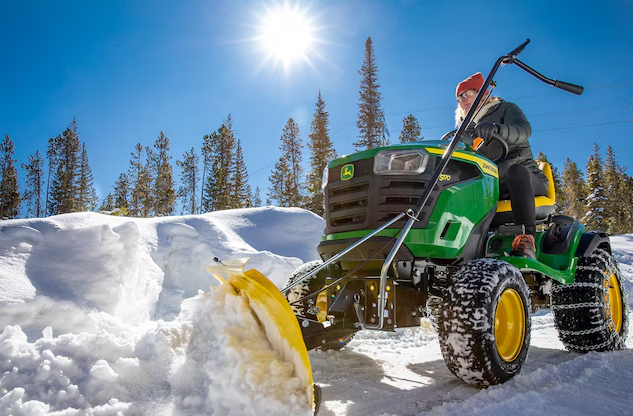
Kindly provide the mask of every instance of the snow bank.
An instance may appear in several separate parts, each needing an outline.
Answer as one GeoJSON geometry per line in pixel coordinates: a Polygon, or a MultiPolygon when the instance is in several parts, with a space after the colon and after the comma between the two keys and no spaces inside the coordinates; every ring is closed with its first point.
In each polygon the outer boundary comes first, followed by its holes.
{"type": "Polygon", "coordinates": [[[59,332],[93,331],[97,329],[95,320],[90,317],[90,313],[103,312],[131,323],[137,323],[148,320],[159,295],[163,278],[159,267],[153,263],[146,248],[141,245],[139,229],[133,221],[107,223],[107,217],[96,214],[71,214],[49,219],[5,221],[0,225],[0,250],[8,260],[0,271],[0,282],[5,282],[0,313],[0,326],[19,324],[28,333],[40,331],[49,325],[59,332]]]}
{"type": "Polygon", "coordinates": [[[307,398],[292,364],[284,360],[269,343],[247,303],[227,286],[221,286],[204,268],[216,258],[252,257],[249,266],[258,268],[279,287],[284,285],[287,277],[301,262],[316,258],[315,248],[323,229],[323,219],[307,211],[295,209],[263,208],[181,217],[134,219],[87,213],[61,215],[45,219],[0,221],[0,324],[4,331],[0,335],[0,415],[133,415],[255,414],[270,409],[276,414],[308,414],[307,398]],[[278,252],[264,250],[268,238],[278,252]]]}
{"type": "Polygon", "coordinates": [[[117,331],[100,330],[94,333],[65,334],[53,339],[52,329],[46,328],[41,338],[30,344],[19,326],[8,326],[0,336],[0,415],[77,415],[84,414],[115,415],[123,414],[182,415],[216,414],[229,415],[253,415],[258,414],[293,415],[310,414],[309,400],[292,364],[275,352],[245,299],[237,295],[231,286],[223,285],[185,301],[181,313],[175,321],[154,323],[144,334],[140,328],[121,328],[117,331]]]}
{"type": "MultiPolygon", "coordinates": [[[[322,232],[323,220],[303,210],[262,208],[201,215],[140,220],[92,214],[68,214],[45,219],[0,221],[0,415],[27,416],[141,415],[168,416],[270,414],[307,414],[306,395],[292,366],[263,337],[262,329],[243,299],[228,287],[221,287],[204,269],[212,260],[251,257],[250,266],[256,265],[280,287],[296,265],[317,258],[314,249],[322,232]]],[[[443,362],[436,334],[429,325],[393,332],[360,332],[343,351],[310,353],[315,379],[323,389],[322,413],[333,415],[389,415],[536,414],[586,415],[600,413],[606,402],[612,415],[631,414],[630,386],[633,382],[633,357],[630,349],[613,353],[580,355],[563,351],[550,312],[533,317],[531,352],[522,373],[505,384],[482,390],[466,385],[451,374],[443,362]]],[[[629,292],[633,286],[633,235],[612,237],[613,248],[629,292]]],[[[627,344],[633,343],[633,332],[629,333],[627,344]]]]}
{"type": "Polygon", "coordinates": [[[192,216],[139,219],[115,217],[92,213],[65,214],[44,219],[0,221],[0,327],[18,324],[27,335],[35,337],[49,325],[58,333],[98,330],[99,321],[94,315],[102,312],[131,324],[138,324],[154,319],[172,320],[178,314],[182,300],[196,295],[198,291],[217,285],[216,281],[204,268],[216,258],[221,260],[239,257],[250,257],[249,267],[257,268],[279,287],[283,286],[289,274],[302,263],[316,258],[316,247],[323,228],[323,219],[303,209],[266,208],[231,210],[192,216]],[[264,250],[266,240],[276,251],[264,250]]]}

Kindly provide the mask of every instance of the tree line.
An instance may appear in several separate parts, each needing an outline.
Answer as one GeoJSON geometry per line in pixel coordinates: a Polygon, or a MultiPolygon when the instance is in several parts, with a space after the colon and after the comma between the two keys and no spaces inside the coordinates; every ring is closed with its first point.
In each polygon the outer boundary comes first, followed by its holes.
{"type": "MultiPolygon", "coordinates": [[[[180,206],[180,214],[195,214],[226,209],[262,206],[262,190],[251,188],[240,139],[236,137],[230,113],[217,130],[203,137],[199,152],[193,147],[174,162],[179,171],[178,181],[174,176],[169,138],[161,131],[152,147],[137,143],[130,155],[128,169],[121,174],[99,207],[85,144],[79,140],[77,121],[73,120],[62,134],[49,140],[45,158],[38,151],[20,166],[25,172],[24,192],[20,193],[13,142],[7,134],[0,147],[1,176],[0,189],[0,219],[20,217],[21,204],[25,204],[27,218],[98,209],[102,212],[133,217],[147,217],[173,215],[180,206]]],[[[573,161],[567,159],[562,175],[552,166],[557,194],[556,212],[577,218],[591,229],[617,233],[633,232],[633,179],[625,173],[625,168],[618,165],[610,146],[604,163],[597,144],[583,174],[573,161]]],[[[299,126],[291,117],[283,128],[279,146],[280,156],[270,173],[265,204],[286,207],[302,207],[323,216],[322,174],[329,160],[338,157],[329,134],[329,116],[322,95],[319,90],[308,137],[309,169],[305,173],[303,169],[304,144],[299,126]]],[[[358,151],[388,145],[390,138],[382,106],[377,64],[371,38],[367,38],[360,78],[357,121],[358,135],[353,145],[358,151]]],[[[400,143],[422,140],[420,124],[412,113],[402,119],[402,129],[398,138],[400,143]]],[[[547,160],[541,153],[538,159],[547,160]]]]}
{"type": "Polygon", "coordinates": [[[28,157],[28,162],[20,164],[25,173],[25,188],[21,195],[19,189],[18,171],[16,166],[14,142],[6,134],[0,146],[0,218],[4,219],[19,218],[21,204],[26,203],[26,217],[39,217],[67,213],[93,210],[98,205],[98,198],[93,183],[93,177],[89,162],[85,143],[80,142],[76,118],[60,135],[49,139],[45,157],[38,151],[28,157]]]}
{"type": "MultiPolygon", "coordinates": [[[[556,193],[555,213],[570,216],[578,220],[585,225],[588,230],[603,231],[612,234],[633,233],[633,177],[626,174],[626,167],[619,165],[611,145],[607,147],[606,159],[603,159],[599,145],[594,143],[594,152],[588,159],[584,174],[575,162],[567,158],[562,173],[552,165],[552,172],[556,193]]],[[[541,152],[536,160],[548,162],[547,157],[541,152]]]]}

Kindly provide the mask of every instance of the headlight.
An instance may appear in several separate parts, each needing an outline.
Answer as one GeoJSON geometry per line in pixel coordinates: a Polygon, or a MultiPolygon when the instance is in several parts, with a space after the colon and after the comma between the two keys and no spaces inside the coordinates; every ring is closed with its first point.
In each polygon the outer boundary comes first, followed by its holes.
{"type": "Polygon", "coordinates": [[[323,172],[322,177],[322,187],[321,185],[322,191],[324,191],[327,185],[329,177],[328,174],[328,166],[326,165],[323,172]]]}
{"type": "Polygon", "coordinates": [[[424,150],[416,149],[411,149],[407,150],[386,150],[378,152],[375,157],[373,170],[375,175],[411,175],[423,173],[427,167],[429,156],[424,150]]]}

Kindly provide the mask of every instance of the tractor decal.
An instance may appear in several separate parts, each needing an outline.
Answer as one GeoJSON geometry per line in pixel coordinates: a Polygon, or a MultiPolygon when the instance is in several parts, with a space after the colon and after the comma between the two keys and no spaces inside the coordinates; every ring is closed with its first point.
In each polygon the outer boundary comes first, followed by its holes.
{"type": "Polygon", "coordinates": [[[343,166],[341,170],[341,180],[349,180],[353,178],[354,174],[354,165],[352,164],[348,164],[344,166],[343,166]]]}

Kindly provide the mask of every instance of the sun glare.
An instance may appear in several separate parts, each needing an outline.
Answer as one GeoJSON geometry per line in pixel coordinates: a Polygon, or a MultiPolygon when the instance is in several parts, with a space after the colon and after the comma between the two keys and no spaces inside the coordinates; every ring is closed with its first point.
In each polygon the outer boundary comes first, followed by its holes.
{"type": "Polygon", "coordinates": [[[260,27],[260,33],[258,39],[267,56],[266,59],[273,59],[284,64],[287,69],[291,64],[301,60],[311,63],[308,56],[315,40],[314,35],[315,29],[311,21],[306,15],[306,11],[303,11],[296,7],[291,7],[287,4],[273,9],[267,10],[266,15],[262,19],[260,27]]]}

